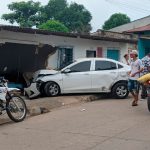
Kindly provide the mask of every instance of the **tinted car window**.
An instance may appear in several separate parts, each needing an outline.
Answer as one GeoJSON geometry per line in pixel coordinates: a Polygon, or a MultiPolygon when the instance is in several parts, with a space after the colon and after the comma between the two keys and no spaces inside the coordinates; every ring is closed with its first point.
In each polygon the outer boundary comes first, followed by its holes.
{"type": "Polygon", "coordinates": [[[117,64],[109,61],[96,61],[95,64],[95,71],[102,70],[108,70],[117,69],[116,65],[117,64]]]}
{"type": "Polygon", "coordinates": [[[118,69],[124,68],[123,67],[123,66],[119,64],[118,65],[118,69]]]}
{"type": "Polygon", "coordinates": [[[75,65],[70,68],[71,72],[81,72],[90,71],[91,61],[84,61],[86,62],[81,62],[75,65]]]}

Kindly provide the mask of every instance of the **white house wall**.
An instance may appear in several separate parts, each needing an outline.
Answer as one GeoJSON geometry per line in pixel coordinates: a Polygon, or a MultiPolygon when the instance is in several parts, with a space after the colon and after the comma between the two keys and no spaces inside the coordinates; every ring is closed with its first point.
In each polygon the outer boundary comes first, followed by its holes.
{"type": "MultiPolygon", "coordinates": [[[[29,44],[33,44],[37,45],[41,43],[44,44],[48,44],[53,46],[64,47],[72,47],[73,49],[73,59],[81,58],[86,57],[86,50],[92,50],[96,51],[98,47],[102,47],[103,51],[103,57],[107,57],[107,49],[110,48],[118,48],[116,49],[120,50],[120,62],[123,58],[123,56],[128,50],[128,48],[134,47],[134,44],[122,43],[118,42],[114,42],[98,40],[94,40],[78,38],[74,38],[61,36],[49,35],[33,34],[16,32],[6,31],[1,30],[3,31],[0,31],[0,43],[5,41],[6,42],[29,44]]],[[[56,52],[55,54],[49,57],[48,62],[48,67],[57,68],[58,62],[58,53],[56,52]]]]}
{"type": "Polygon", "coordinates": [[[0,32],[0,42],[3,41],[3,43],[8,42],[13,43],[28,44],[38,45],[38,41],[35,34],[31,35],[33,34],[22,33],[18,32],[14,32],[2,30],[0,32]]]}
{"type": "MultiPolygon", "coordinates": [[[[117,42],[103,41],[96,41],[87,39],[73,38],[55,37],[53,35],[53,38],[52,44],[62,47],[73,47],[73,59],[81,58],[85,58],[86,56],[86,50],[91,50],[96,51],[97,49],[97,47],[102,47],[103,51],[103,57],[107,57],[107,49],[110,48],[115,48],[119,50],[120,50],[120,62],[123,58],[124,54],[128,52],[128,48],[133,48],[134,46],[134,44],[121,43],[117,42]]],[[[58,60],[58,55],[56,52],[54,55],[50,57],[49,62],[50,67],[57,68],[57,64],[56,60],[58,60]]]]}

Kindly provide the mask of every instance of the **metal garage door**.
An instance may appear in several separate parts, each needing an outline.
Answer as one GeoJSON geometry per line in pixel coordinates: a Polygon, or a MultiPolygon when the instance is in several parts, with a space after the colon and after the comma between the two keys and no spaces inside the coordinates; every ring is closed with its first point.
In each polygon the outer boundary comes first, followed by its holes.
{"type": "Polygon", "coordinates": [[[107,52],[107,58],[113,59],[119,61],[119,50],[113,49],[108,49],[107,52]]]}

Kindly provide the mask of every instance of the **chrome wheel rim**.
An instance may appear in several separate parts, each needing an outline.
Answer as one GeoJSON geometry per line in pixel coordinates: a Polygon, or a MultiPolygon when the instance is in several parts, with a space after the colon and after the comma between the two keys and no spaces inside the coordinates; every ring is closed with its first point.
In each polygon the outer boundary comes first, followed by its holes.
{"type": "Polygon", "coordinates": [[[54,84],[51,84],[49,88],[49,90],[52,96],[54,96],[58,94],[59,93],[59,89],[58,85],[54,84]]]}
{"type": "Polygon", "coordinates": [[[26,109],[24,104],[20,98],[18,97],[12,97],[12,99],[10,100],[8,108],[11,113],[11,115],[15,118],[19,120],[23,118],[24,117],[26,113],[26,109]]]}
{"type": "Polygon", "coordinates": [[[116,94],[120,97],[124,97],[127,93],[127,88],[124,86],[119,86],[116,90],[116,94]]]}

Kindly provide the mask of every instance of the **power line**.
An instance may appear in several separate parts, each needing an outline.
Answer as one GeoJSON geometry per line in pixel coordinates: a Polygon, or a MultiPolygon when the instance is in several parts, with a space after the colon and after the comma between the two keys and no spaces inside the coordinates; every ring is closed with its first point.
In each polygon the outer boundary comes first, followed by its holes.
{"type": "Polygon", "coordinates": [[[129,10],[132,11],[130,10],[135,11],[139,13],[150,13],[150,9],[143,9],[140,4],[140,7],[133,6],[128,3],[126,3],[122,1],[123,2],[118,2],[117,0],[117,2],[113,0],[106,0],[107,2],[116,6],[118,5],[120,9],[120,7],[127,9],[131,9],[129,10]]]}
{"type": "MultiPolygon", "coordinates": [[[[125,7],[121,5],[121,7],[119,4],[119,6],[113,3],[113,4],[109,2],[109,0],[105,0],[107,1],[108,1],[108,2],[111,6],[112,8],[112,4],[114,7],[121,9],[120,8],[126,9],[124,10],[129,11],[129,8],[127,7],[125,7]]],[[[135,13],[136,12],[136,16],[137,14],[141,15],[141,12],[139,11],[135,11],[136,10],[130,9],[130,12],[133,12],[134,15],[135,13]]],[[[145,14],[145,13],[144,12],[144,14],[145,14]]],[[[131,13],[131,15],[132,15],[132,14],[131,13]]]]}
{"type": "Polygon", "coordinates": [[[109,0],[109,3],[110,1],[113,5],[113,3],[117,5],[119,5],[126,8],[135,10],[136,11],[149,12],[150,12],[150,10],[144,9],[141,7],[139,7],[133,6],[127,3],[121,2],[117,2],[113,0],[109,0]]]}

